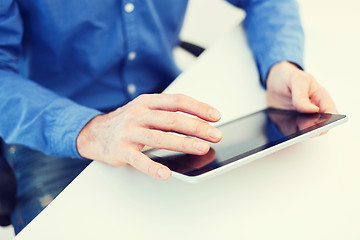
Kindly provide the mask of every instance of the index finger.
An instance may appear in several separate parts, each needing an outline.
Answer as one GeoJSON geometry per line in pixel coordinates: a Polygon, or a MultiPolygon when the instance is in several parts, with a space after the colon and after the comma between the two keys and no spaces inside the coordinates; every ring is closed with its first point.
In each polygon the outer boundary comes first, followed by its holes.
{"type": "Polygon", "coordinates": [[[202,119],[208,121],[213,122],[220,121],[221,115],[219,111],[213,107],[205,103],[196,100],[190,97],[183,94],[152,94],[150,95],[143,95],[144,100],[146,105],[151,109],[156,110],[162,110],[176,112],[178,111],[190,114],[198,117],[202,119]]]}

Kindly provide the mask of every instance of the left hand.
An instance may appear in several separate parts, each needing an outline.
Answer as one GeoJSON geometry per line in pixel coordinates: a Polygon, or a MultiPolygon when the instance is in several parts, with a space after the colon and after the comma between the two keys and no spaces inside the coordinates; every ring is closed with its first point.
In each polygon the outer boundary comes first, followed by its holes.
{"type": "Polygon", "coordinates": [[[268,75],[266,96],[268,105],[271,107],[286,109],[293,109],[302,112],[307,113],[322,112],[337,113],[336,107],[329,93],[309,74],[301,70],[295,65],[289,62],[284,61],[276,64],[272,67],[268,75]]]}

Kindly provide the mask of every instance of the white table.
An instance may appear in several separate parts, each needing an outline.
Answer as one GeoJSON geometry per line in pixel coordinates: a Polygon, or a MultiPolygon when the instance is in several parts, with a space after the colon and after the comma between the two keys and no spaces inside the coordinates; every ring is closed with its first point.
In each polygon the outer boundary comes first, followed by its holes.
{"type": "MultiPolygon", "coordinates": [[[[303,18],[308,40],[306,60],[308,68],[322,84],[326,85],[338,104],[340,112],[348,114],[350,121],[344,125],[337,127],[324,136],[308,140],[209,180],[196,184],[190,184],[171,178],[167,183],[154,180],[130,167],[115,168],[99,163],[93,163],[81,174],[31,223],[15,238],[19,240],[34,239],[266,239],[287,240],[320,239],[333,240],[344,239],[351,240],[360,239],[360,156],[359,152],[360,142],[359,89],[358,64],[360,35],[358,25],[359,19],[350,6],[346,8],[347,13],[342,13],[337,1],[319,0],[316,4],[312,1],[301,0],[302,12],[310,18],[303,18]],[[325,16],[342,19],[342,28],[337,28],[337,21],[327,21],[314,15],[320,12],[325,16]],[[358,21],[344,21],[353,17],[358,21]],[[324,26],[324,21],[332,25],[324,26]],[[326,4],[324,8],[320,8],[321,4],[326,4]],[[332,16],[337,13],[342,16],[332,16]]],[[[179,82],[170,87],[169,92],[185,91],[213,104],[221,110],[226,120],[263,106],[264,100],[261,89],[255,84],[247,84],[248,88],[242,88],[245,80],[238,81],[239,87],[244,92],[239,98],[251,97],[251,107],[240,101],[235,106],[236,114],[227,106],[225,101],[218,101],[225,94],[211,95],[194,92],[195,86],[189,84],[194,76],[197,83],[203,79],[218,76],[225,65],[219,55],[232,46],[226,45],[224,51],[214,47],[181,77],[179,82]]],[[[236,75],[254,77],[252,61],[246,64],[246,72],[230,66],[223,80],[234,81],[236,75]]],[[[228,60],[236,60],[251,59],[240,45],[228,60]],[[241,57],[235,53],[238,49],[245,52],[241,57]]],[[[242,35],[235,31],[222,41],[232,42],[241,41],[242,35]]],[[[229,86],[224,89],[231,92],[234,88],[229,86]]],[[[356,1],[346,0],[350,3],[357,5],[356,1]]]]}

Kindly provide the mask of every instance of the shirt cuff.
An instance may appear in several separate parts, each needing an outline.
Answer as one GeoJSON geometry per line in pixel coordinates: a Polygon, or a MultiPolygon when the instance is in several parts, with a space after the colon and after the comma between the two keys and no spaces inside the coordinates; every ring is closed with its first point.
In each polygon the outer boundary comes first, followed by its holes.
{"type": "Polygon", "coordinates": [[[257,59],[257,63],[259,71],[261,84],[262,84],[265,89],[266,89],[266,85],[267,79],[269,72],[273,65],[275,65],[275,64],[283,61],[287,61],[296,64],[302,71],[304,68],[303,57],[303,53],[302,49],[287,49],[282,48],[278,49],[274,49],[270,51],[267,55],[262,57],[261,59],[257,59]]]}
{"type": "Polygon", "coordinates": [[[54,124],[55,128],[53,132],[52,132],[50,148],[53,153],[58,156],[64,156],[85,159],[80,156],[77,150],[76,141],[78,136],[80,132],[87,123],[96,116],[103,113],[99,111],[75,103],[65,98],[61,98],[56,100],[60,106],[67,106],[61,112],[63,113],[56,119],[57,123],[54,124]]]}

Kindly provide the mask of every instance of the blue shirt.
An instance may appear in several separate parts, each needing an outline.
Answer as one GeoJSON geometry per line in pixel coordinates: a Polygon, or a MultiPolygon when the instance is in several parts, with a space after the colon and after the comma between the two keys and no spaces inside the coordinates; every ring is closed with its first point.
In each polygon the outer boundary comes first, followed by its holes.
{"type": "MultiPolygon", "coordinates": [[[[1,0],[0,7],[0,135],[7,143],[21,144],[51,155],[79,157],[76,147],[76,139],[80,131],[88,121],[105,109],[114,109],[125,104],[140,94],[158,92],[162,91],[180,72],[173,59],[172,50],[179,42],[179,35],[187,5],[186,0],[43,0],[39,1],[19,0],[1,0]]],[[[297,3],[293,0],[230,0],[229,2],[244,9],[247,15],[244,24],[250,45],[255,57],[263,84],[272,65],[280,61],[287,60],[302,66],[303,52],[303,33],[300,22],[297,3]]]]}

